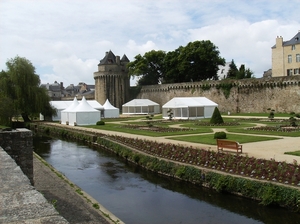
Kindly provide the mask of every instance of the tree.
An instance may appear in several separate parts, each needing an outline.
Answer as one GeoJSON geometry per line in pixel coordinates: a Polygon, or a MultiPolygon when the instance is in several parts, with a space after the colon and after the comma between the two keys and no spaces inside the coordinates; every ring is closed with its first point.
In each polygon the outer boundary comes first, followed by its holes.
{"type": "Polygon", "coordinates": [[[40,86],[40,80],[39,76],[35,72],[35,68],[30,61],[24,58],[17,56],[11,59],[6,62],[7,70],[0,73],[0,90],[2,95],[11,100],[14,111],[21,115],[24,121],[26,122],[30,121],[30,116],[37,116],[41,112],[51,114],[55,113],[54,109],[50,106],[50,99],[45,89],[40,86]]]}
{"type": "Polygon", "coordinates": [[[146,52],[143,57],[140,54],[136,56],[134,61],[128,63],[127,66],[129,70],[129,75],[132,77],[136,76],[139,77],[138,84],[139,85],[155,85],[161,82],[163,71],[163,63],[165,55],[165,51],[157,51],[153,50],[149,52],[146,52]]]}
{"type": "MultiPolygon", "coordinates": [[[[176,67],[175,71],[171,73],[173,74],[168,74],[168,80],[173,80],[169,77],[178,77],[177,70],[180,77],[180,81],[183,82],[200,81],[209,79],[218,80],[217,73],[219,65],[225,65],[225,59],[219,56],[219,52],[216,46],[208,40],[206,41],[197,41],[188,43],[187,46],[178,48],[173,55],[178,58],[175,60],[170,57],[165,59],[165,64],[170,64],[176,67]],[[168,63],[167,59],[176,61],[177,65],[173,63],[168,63]]],[[[167,65],[166,68],[171,69],[167,65]]]]}
{"type": "Polygon", "coordinates": [[[219,111],[218,107],[215,107],[213,114],[210,120],[210,123],[213,124],[223,124],[224,122],[222,117],[219,111]]]}
{"type": "Polygon", "coordinates": [[[236,65],[235,64],[233,58],[229,66],[229,70],[227,74],[227,78],[232,79],[236,79],[238,74],[238,70],[236,65]]]}

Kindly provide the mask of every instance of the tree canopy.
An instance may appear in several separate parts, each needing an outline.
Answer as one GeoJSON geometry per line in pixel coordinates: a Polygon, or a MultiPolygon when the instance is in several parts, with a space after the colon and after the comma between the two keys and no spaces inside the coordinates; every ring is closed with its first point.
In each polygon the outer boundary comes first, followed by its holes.
{"type": "Polygon", "coordinates": [[[17,56],[14,58],[10,59],[6,62],[7,70],[0,72],[0,84],[1,104],[5,106],[5,113],[0,112],[1,121],[9,121],[10,123],[12,117],[15,116],[21,115],[25,122],[30,121],[29,116],[36,116],[40,113],[44,113],[48,115],[55,114],[55,110],[51,107],[50,102],[50,98],[44,88],[40,87],[40,80],[39,76],[35,72],[35,68],[30,61],[22,57],[17,56]],[[10,102],[10,104],[2,104],[6,102],[10,102]]]}
{"type": "Polygon", "coordinates": [[[157,84],[161,81],[163,74],[163,61],[165,56],[165,52],[163,51],[157,51],[153,50],[145,53],[144,56],[139,55],[135,56],[135,60],[131,62],[128,63],[129,75],[133,77],[137,76],[139,77],[138,84],[139,85],[153,85],[157,84]]]}
{"type": "Polygon", "coordinates": [[[163,51],[155,51],[153,50],[144,54],[144,56],[138,55],[136,56],[134,61],[128,63],[129,75],[139,77],[138,85],[152,85],[160,83],[172,83],[196,81],[211,79],[217,80],[218,65],[225,65],[225,59],[220,57],[217,47],[211,41],[196,41],[188,43],[186,47],[181,46],[173,51],[166,53],[163,51]]]}
{"type": "Polygon", "coordinates": [[[244,64],[241,65],[239,69],[237,69],[237,66],[235,64],[233,58],[229,66],[230,67],[228,72],[227,74],[227,78],[232,79],[239,79],[252,78],[253,76],[253,72],[248,68],[246,69],[244,64]]]}

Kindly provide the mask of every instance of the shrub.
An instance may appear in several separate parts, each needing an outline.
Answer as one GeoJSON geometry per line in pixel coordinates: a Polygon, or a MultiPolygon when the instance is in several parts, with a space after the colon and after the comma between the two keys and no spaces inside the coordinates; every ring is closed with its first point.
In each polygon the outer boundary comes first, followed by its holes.
{"type": "Polygon", "coordinates": [[[218,107],[215,107],[213,114],[210,120],[210,123],[213,124],[223,124],[224,122],[222,117],[219,111],[218,107]]]}
{"type": "Polygon", "coordinates": [[[214,135],[214,139],[226,139],[227,138],[226,133],[222,131],[223,132],[216,132],[214,135]]]}
{"type": "Polygon", "coordinates": [[[96,125],[105,125],[105,122],[101,120],[97,122],[96,125]]]}

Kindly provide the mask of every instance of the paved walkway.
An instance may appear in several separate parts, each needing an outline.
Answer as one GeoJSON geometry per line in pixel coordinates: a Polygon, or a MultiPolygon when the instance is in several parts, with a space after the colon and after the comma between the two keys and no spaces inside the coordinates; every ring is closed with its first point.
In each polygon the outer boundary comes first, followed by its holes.
{"type": "MultiPolygon", "coordinates": [[[[285,152],[294,151],[300,151],[300,137],[268,136],[271,137],[278,137],[278,140],[273,140],[248,143],[243,144],[243,154],[252,157],[266,159],[274,159],[277,161],[285,161],[289,163],[293,163],[296,159],[300,164],[300,157],[284,154],[285,152]]],[[[69,126],[65,125],[64,128],[79,129],[88,131],[92,131],[96,133],[100,133],[114,135],[119,135],[131,138],[135,138],[146,139],[159,142],[178,144],[183,145],[190,146],[207,149],[216,150],[217,152],[217,147],[214,145],[209,145],[197,143],[193,143],[175,140],[171,139],[166,139],[171,136],[154,137],[124,133],[120,132],[103,130],[97,129],[93,129],[75,126],[69,126]]],[[[213,132],[220,131],[225,131],[226,129],[215,128],[213,132]]],[[[61,124],[53,123],[48,123],[46,124],[57,126],[62,126],[61,124]]],[[[254,135],[257,136],[262,136],[266,137],[268,135],[254,135]]],[[[245,133],[235,133],[241,135],[245,133]]],[[[251,134],[244,134],[247,135],[253,135],[251,134]]]]}

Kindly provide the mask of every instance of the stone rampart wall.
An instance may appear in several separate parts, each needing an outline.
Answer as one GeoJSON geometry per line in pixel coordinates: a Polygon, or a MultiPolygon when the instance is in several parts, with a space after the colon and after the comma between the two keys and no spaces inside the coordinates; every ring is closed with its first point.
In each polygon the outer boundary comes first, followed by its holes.
{"type": "Polygon", "coordinates": [[[0,134],[0,145],[11,157],[22,170],[24,174],[28,177],[32,185],[34,184],[33,177],[33,144],[32,133],[29,129],[21,128],[19,129],[8,131],[1,131],[0,134]]]}
{"type": "Polygon", "coordinates": [[[260,78],[258,79],[232,80],[209,81],[184,83],[166,84],[159,85],[143,86],[140,92],[136,98],[149,99],[163,106],[163,105],[174,97],[196,97],[203,96],[217,103],[221,112],[240,112],[244,113],[257,112],[267,112],[268,108],[274,109],[277,112],[291,112],[300,113],[300,76],[292,76],[290,77],[260,78]]]}

